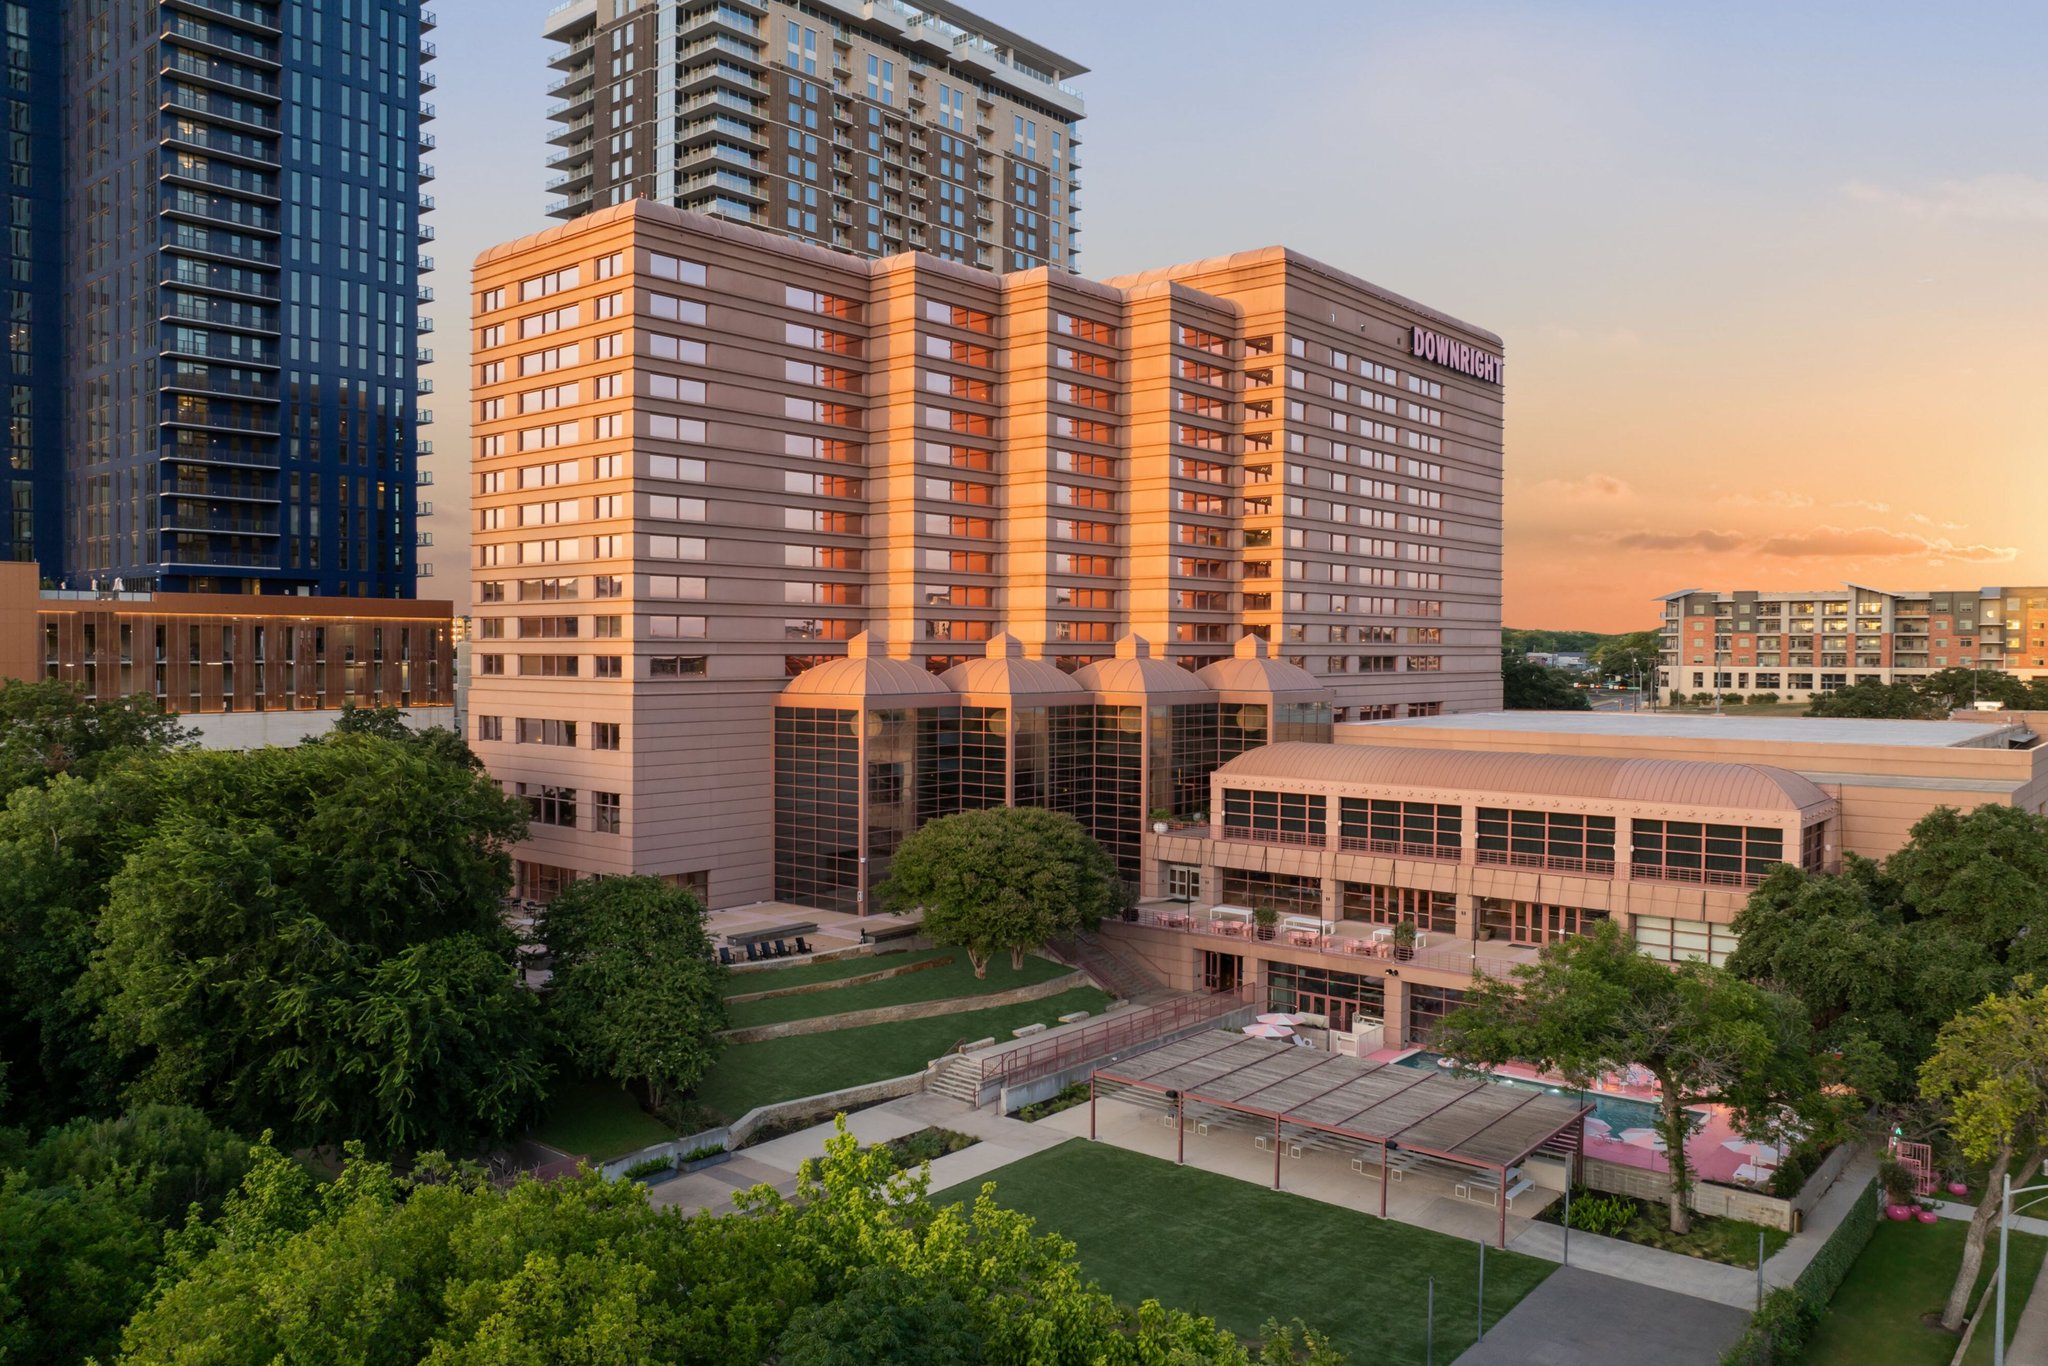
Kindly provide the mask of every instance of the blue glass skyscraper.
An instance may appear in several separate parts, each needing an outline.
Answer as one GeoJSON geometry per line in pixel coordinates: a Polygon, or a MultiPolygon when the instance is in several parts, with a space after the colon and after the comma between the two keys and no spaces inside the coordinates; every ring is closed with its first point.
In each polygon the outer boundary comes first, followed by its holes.
{"type": "Polygon", "coordinates": [[[0,532],[0,554],[39,562],[46,579],[167,590],[410,597],[415,573],[415,491],[423,414],[416,399],[428,240],[426,183],[432,14],[404,0],[0,0],[9,48],[11,335],[8,523],[0,532]]]}

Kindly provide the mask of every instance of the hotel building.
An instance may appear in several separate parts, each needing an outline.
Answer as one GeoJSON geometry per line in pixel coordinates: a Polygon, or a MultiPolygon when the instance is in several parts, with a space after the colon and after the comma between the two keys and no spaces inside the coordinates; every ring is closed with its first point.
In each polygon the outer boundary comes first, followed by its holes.
{"type": "Polygon", "coordinates": [[[2048,812],[2048,714],[2022,713],[1930,722],[1498,711],[1336,726],[1334,744],[1278,743],[1233,757],[1214,772],[1207,820],[1142,835],[1146,905],[1134,922],[1105,925],[1112,942],[1175,987],[1246,987],[1260,1007],[1323,1015],[1361,1051],[1422,1040],[1478,975],[1503,976],[1550,941],[1618,921],[1649,957],[1723,962],[1738,942],[1730,927],[1754,888],[1778,863],[1835,871],[1845,851],[1880,859],[1904,845],[1915,821],[1937,808],[1995,804],[2048,812]],[[1280,917],[1269,936],[1258,933],[1251,913],[1266,906],[1280,917]],[[1415,947],[1396,949],[1396,925],[1413,926],[1415,947]]]}
{"type": "Polygon", "coordinates": [[[549,15],[543,29],[554,48],[552,94],[551,216],[567,219],[640,197],[870,258],[916,250],[991,270],[1078,269],[1079,124],[1085,105],[1068,79],[1086,70],[1070,59],[949,3],[890,0],[568,0],[549,15]]]}
{"type": "Polygon", "coordinates": [[[412,725],[454,727],[455,678],[449,602],[181,592],[63,590],[40,587],[35,564],[0,562],[0,679],[61,679],[102,703],[146,693],[197,733],[207,747],[241,748],[296,741],[326,732],[348,705],[402,707],[412,725]]]}
{"type": "Polygon", "coordinates": [[[1662,596],[1660,693],[1673,700],[1700,692],[1772,692],[1787,700],[1803,700],[1860,683],[1905,681],[1953,668],[1997,670],[2028,678],[2048,676],[2048,586],[1893,592],[1848,584],[1837,590],[1786,592],[1684,590],[1662,596]]]}
{"type": "MultiPolygon", "coordinates": [[[[493,772],[528,800],[534,826],[520,853],[523,892],[540,896],[575,874],[646,872],[695,883],[719,906],[774,896],[776,707],[853,711],[795,700],[824,688],[804,677],[865,633],[859,657],[936,675],[1012,649],[1042,682],[1116,662],[1122,637],[1139,637],[1149,659],[1197,672],[1251,657],[1286,668],[1336,722],[1498,706],[1502,373],[1497,337],[1279,247],[1097,283],[1047,269],[995,275],[921,253],[866,261],[641,200],[485,252],[475,269],[473,740],[493,772]]],[[[1178,811],[1201,802],[1179,778],[1140,800],[1178,811]]]]}
{"type": "Polygon", "coordinates": [[[433,15],[414,0],[107,0],[90,4],[5,0],[12,194],[4,202],[11,295],[7,424],[0,428],[0,559],[35,562],[48,583],[198,593],[410,597],[414,586],[417,429],[431,418],[416,407],[425,257],[429,133],[433,15]]]}

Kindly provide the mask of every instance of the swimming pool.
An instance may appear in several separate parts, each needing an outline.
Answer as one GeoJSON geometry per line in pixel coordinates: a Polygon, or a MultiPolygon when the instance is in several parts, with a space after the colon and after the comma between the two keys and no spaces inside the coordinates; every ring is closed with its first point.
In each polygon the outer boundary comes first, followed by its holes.
{"type": "MultiPolygon", "coordinates": [[[[1474,1077],[1492,1084],[1565,1096],[1577,1096],[1594,1107],[1592,1116],[1606,1124],[1616,1138],[1626,1129],[1655,1127],[1658,1121],[1658,1107],[1653,1103],[1593,1090],[1584,1091],[1470,1069],[1455,1069],[1446,1067],[1444,1071],[1454,1071],[1456,1075],[1474,1077]]],[[[1440,1054],[1424,1051],[1411,1054],[1398,1060],[1395,1065],[1416,1068],[1437,1068],[1443,1061],[1440,1054]]],[[[1697,1131],[1704,1117],[1695,1109],[1693,1127],[1697,1131]]]]}

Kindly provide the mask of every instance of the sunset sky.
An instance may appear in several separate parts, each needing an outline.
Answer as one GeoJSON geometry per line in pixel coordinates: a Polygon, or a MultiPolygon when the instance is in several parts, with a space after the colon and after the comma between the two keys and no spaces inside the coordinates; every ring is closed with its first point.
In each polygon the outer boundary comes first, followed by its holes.
{"type": "MultiPolygon", "coordinates": [[[[1960,587],[2048,582],[2048,89],[2048,4],[2013,3],[1463,3],[970,0],[969,7],[1087,63],[1080,267],[1094,278],[1280,242],[1502,334],[1507,362],[1507,625],[1625,631],[1653,624],[1655,594],[1686,587],[1960,587]]],[[[437,290],[436,504],[433,595],[466,600],[466,272],[479,249],[553,224],[544,217],[545,0],[443,0],[440,10],[437,290]]]]}

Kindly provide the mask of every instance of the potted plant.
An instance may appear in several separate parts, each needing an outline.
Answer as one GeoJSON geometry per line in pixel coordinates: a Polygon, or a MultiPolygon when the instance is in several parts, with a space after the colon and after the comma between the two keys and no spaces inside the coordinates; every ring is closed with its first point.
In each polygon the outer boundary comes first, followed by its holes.
{"type": "Polygon", "coordinates": [[[1920,1223],[1927,1224],[1936,1223],[1940,1217],[1933,1201],[1921,1201],[1917,1203],[1915,1216],[1920,1223]]]}
{"type": "Polygon", "coordinates": [[[1490,941],[1494,933],[1492,927],[1481,924],[1475,928],[1475,936],[1478,941],[1483,942],[1490,941]]]}
{"type": "Polygon", "coordinates": [[[1892,1159],[1887,1159],[1880,1165],[1879,1180],[1886,1197],[1885,1215],[1889,1219],[1902,1222],[1912,1218],[1916,1210],[1916,1184],[1912,1173],[1902,1164],[1892,1159]]]}
{"type": "Polygon", "coordinates": [[[1164,808],[1151,811],[1152,828],[1155,834],[1163,834],[1167,832],[1172,818],[1172,813],[1164,808]]]}
{"type": "Polygon", "coordinates": [[[1392,928],[1392,942],[1394,949],[1394,955],[1398,960],[1406,961],[1412,959],[1417,931],[1413,921],[1397,921],[1392,928]]]}
{"type": "Polygon", "coordinates": [[[1945,1173],[1945,1181],[1947,1193],[1957,1197],[1966,1197],[1970,1191],[1962,1169],[1958,1166],[1951,1166],[1945,1173]]]}
{"type": "Polygon", "coordinates": [[[1278,918],[1277,910],[1269,904],[1262,904],[1253,907],[1253,917],[1256,927],[1257,938],[1263,941],[1271,941],[1278,918]]]}

